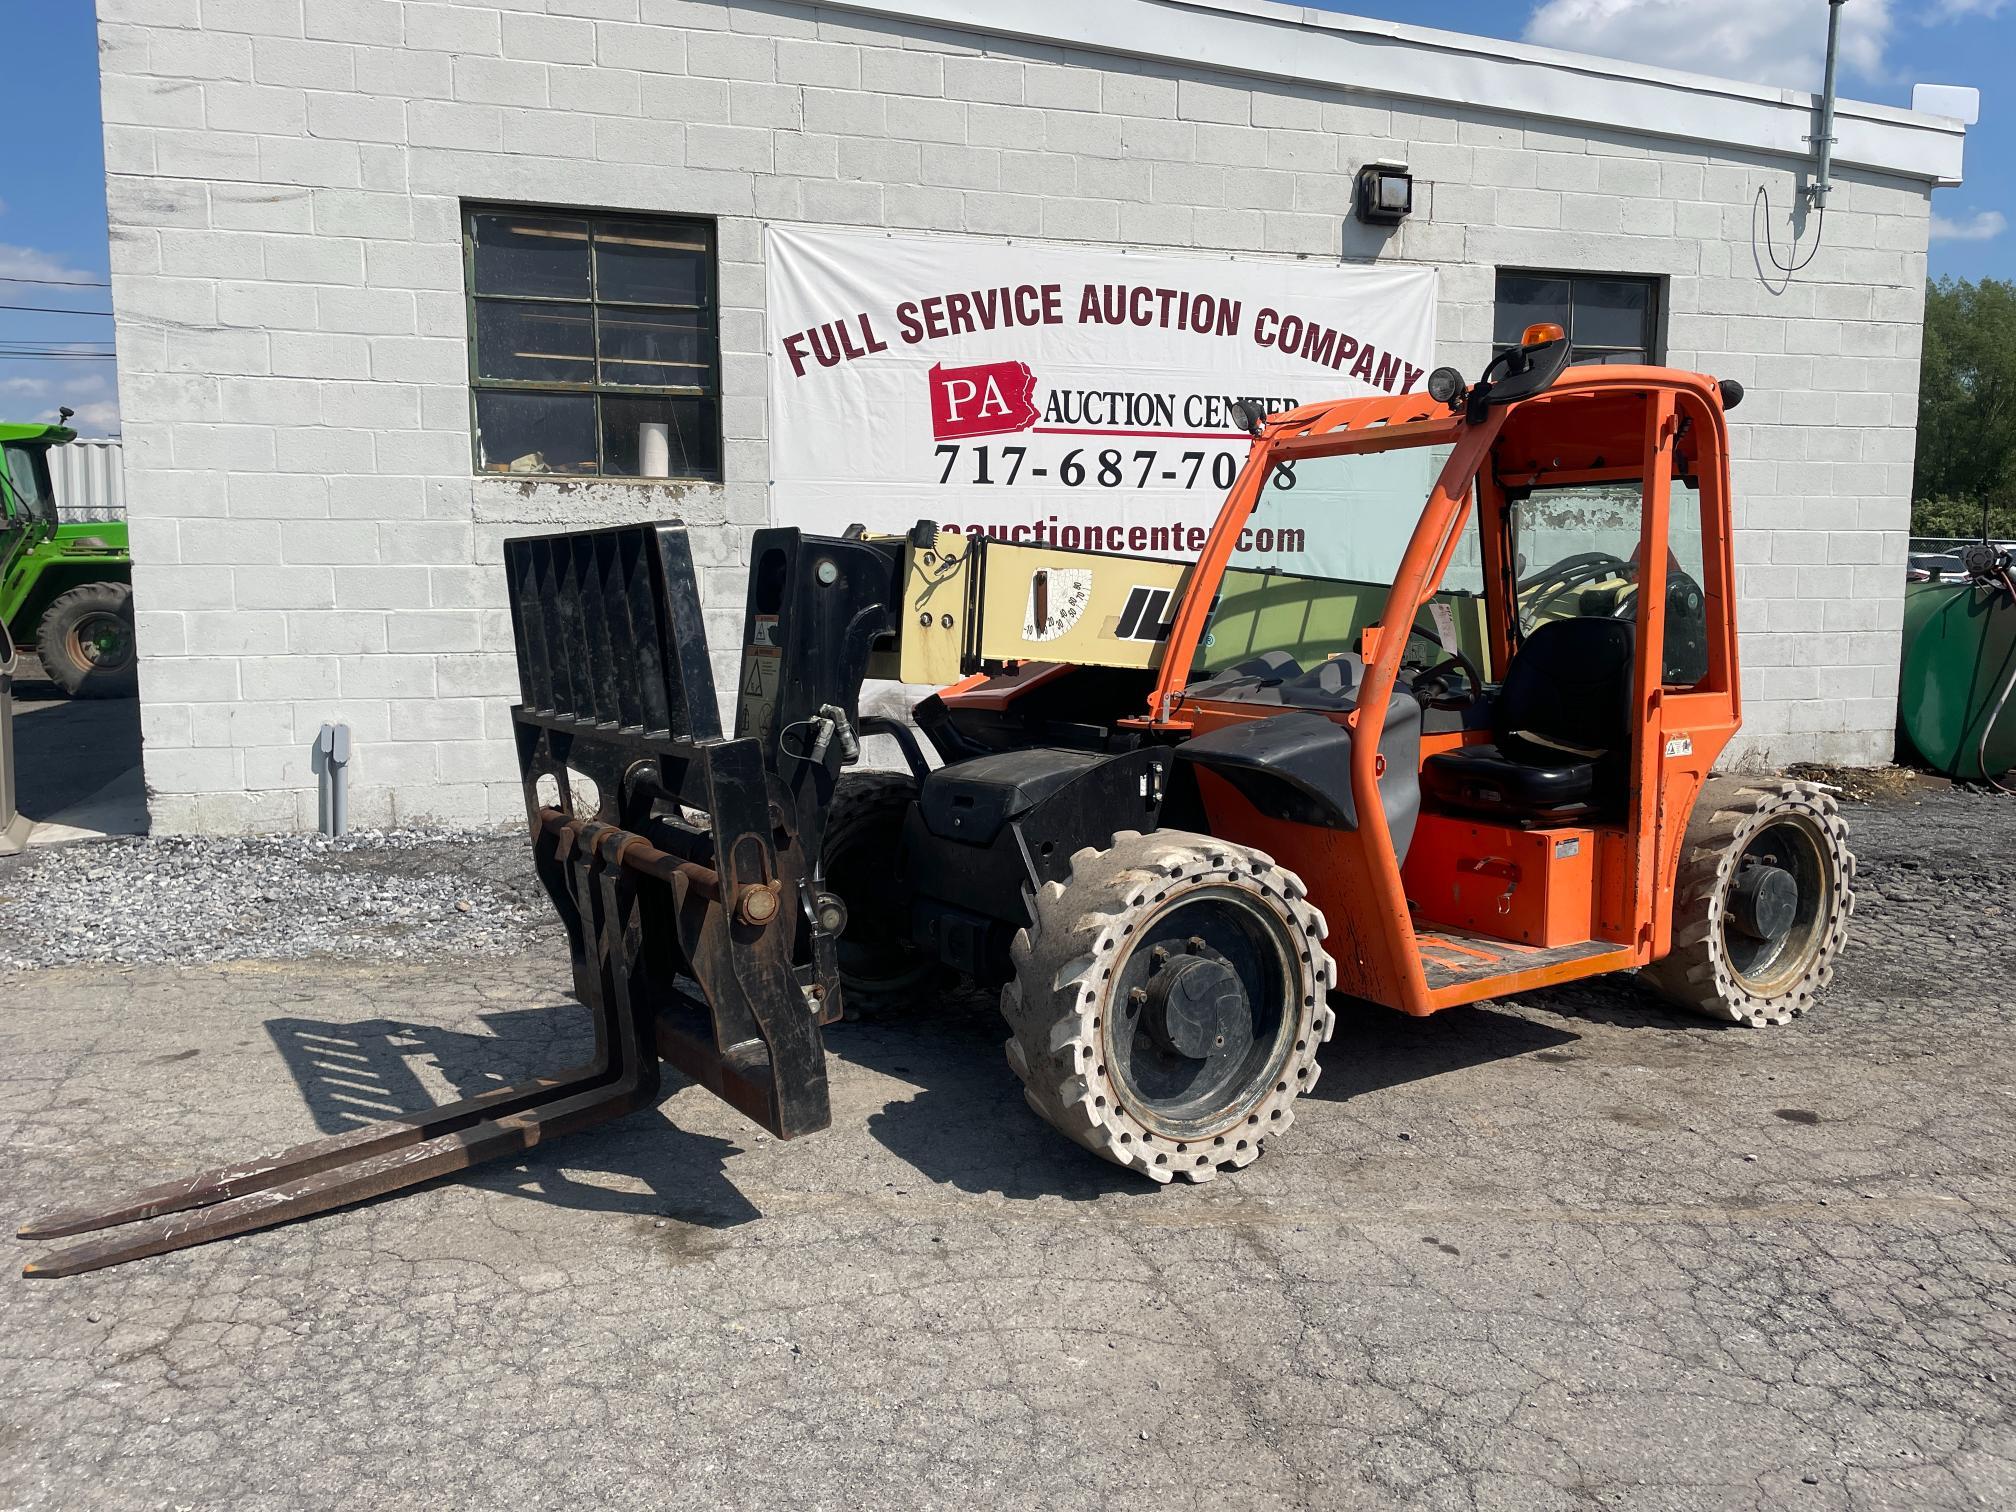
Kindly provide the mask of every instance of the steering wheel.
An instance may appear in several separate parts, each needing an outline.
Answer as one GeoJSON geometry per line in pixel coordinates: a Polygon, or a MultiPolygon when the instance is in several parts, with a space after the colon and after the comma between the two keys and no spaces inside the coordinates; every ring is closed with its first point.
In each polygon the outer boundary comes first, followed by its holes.
{"type": "Polygon", "coordinates": [[[1413,677],[1412,686],[1417,697],[1428,707],[1451,711],[1467,709],[1477,703],[1484,691],[1484,679],[1474,663],[1459,649],[1453,651],[1442,661],[1413,677]],[[1457,672],[1463,675],[1459,685],[1453,677],[1457,672]]]}
{"type": "MultiPolygon", "coordinates": [[[[1588,552],[1571,555],[1522,580],[1518,585],[1522,623],[1537,622],[1547,610],[1568,594],[1587,584],[1611,578],[1624,579],[1630,586],[1628,594],[1620,594],[1620,608],[1635,595],[1636,568],[1630,562],[1606,552],[1588,552]]],[[[1630,613],[1620,613],[1617,617],[1628,618],[1630,613]]]]}

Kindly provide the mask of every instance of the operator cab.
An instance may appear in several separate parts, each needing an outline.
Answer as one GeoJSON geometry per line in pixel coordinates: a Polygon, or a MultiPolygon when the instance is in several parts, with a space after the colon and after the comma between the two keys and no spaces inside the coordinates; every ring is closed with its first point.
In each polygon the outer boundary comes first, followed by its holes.
{"type": "MultiPolygon", "coordinates": [[[[1446,545],[1443,575],[1409,632],[1388,720],[1418,726],[1420,802],[1425,810],[1529,827],[1621,817],[1629,790],[1637,651],[1639,561],[1644,527],[1642,444],[1646,395],[1600,393],[1565,397],[1512,414],[1473,485],[1464,529],[1446,545]],[[1487,591],[1487,560],[1501,541],[1511,560],[1494,594],[1487,591]]],[[[1229,563],[1185,698],[1221,704],[1348,715],[1366,677],[1363,644],[1376,643],[1387,596],[1425,499],[1454,448],[1441,445],[1304,458],[1272,476],[1229,563]]],[[[1670,486],[1663,661],[1665,687],[1693,688],[1708,670],[1701,503],[1682,448],[1670,486]]]]}
{"type": "Polygon", "coordinates": [[[1651,729],[1642,714],[1640,637],[1661,637],[1653,675],[1666,700],[1711,690],[1710,509],[1696,472],[1707,411],[1680,407],[1664,449],[1653,446],[1658,386],[1567,385],[1509,409],[1469,480],[1446,475],[1456,441],[1302,454],[1261,487],[1222,579],[1177,710],[1197,731],[1177,750],[1179,766],[1208,768],[1203,791],[1223,807],[1227,785],[1265,818],[1348,831],[1357,827],[1351,770],[1371,664],[1380,659],[1394,587],[1425,550],[1433,566],[1402,649],[1380,730],[1375,782],[1416,929],[1457,931],[1429,978],[1444,987],[1477,969],[1459,941],[1473,937],[1570,952],[1622,944],[1631,926],[1621,905],[1643,816],[1636,795],[1651,729]],[[1665,520],[1650,521],[1647,457],[1666,470],[1665,520]],[[1658,614],[1640,603],[1646,551],[1661,561],[1658,614]],[[1440,489],[1463,507],[1437,515],[1440,489]]]}

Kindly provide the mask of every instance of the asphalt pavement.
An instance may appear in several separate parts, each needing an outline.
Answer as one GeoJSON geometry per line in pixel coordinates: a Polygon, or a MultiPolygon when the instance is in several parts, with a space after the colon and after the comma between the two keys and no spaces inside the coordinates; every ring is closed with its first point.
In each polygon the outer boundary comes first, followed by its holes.
{"type": "Polygon", "coordinates": [[[138,699],[69,699],[48,680],[33,655],[22,654],[12,688],[12,734],[16,800],[19,811],[44,831],[36,843],[48,844],[90,833],[130,833],[145,829],[145,803],[140,781],[141,729],[138,699]]]}
{"type": "MultiPolygon", "coordinates": [[[[0,1508],[901,1507],[2001,1508],[2016,1505],[2015,1000],[2007,972],[2016,900],[2016,800],[1920,788],[1848,811],[1862,865],[1854,942],[1822,1012],[1777,1031],[1727,1030],[1674,1018],[1626,979],[1415,1019],[1348,1009],[1293,1131],[1249,1170],[1205,1186],[1153,1189],[1069,1146],[1024,1109],[989,1004],[962,997],[930,1019],[832,1030],[833,1128],[784,1145],[676,1077],[660,1105],[503,1165],[276,1231],[66,1281],[0,1280],[0,1508]]],[[[557,950],[382,964],[356,958],[16,971],[0,975],[0,1204],[13,1216],[295,1141],[568,1062],[586,1043],[557,950]]]]}

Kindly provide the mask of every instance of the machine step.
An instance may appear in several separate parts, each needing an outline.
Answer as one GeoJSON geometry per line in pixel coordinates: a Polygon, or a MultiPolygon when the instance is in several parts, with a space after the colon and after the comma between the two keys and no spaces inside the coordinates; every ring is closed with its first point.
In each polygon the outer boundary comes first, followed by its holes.
{"type": "Polygon", "coordinates": [[[1438,1007],[1540,987],[1606,971],[1628,969],[1635,964],[1632,949],[1610,941],[1586,940],[1548,948],[1502,940],[1474,931],[1442,926],[1416,936],[1425,978],[1438,1007]]]}

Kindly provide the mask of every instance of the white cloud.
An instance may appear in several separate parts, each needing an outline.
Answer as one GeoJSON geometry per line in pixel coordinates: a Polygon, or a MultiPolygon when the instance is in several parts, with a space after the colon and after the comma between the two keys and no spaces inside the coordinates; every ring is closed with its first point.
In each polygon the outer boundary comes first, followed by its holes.
{"type": "Polygon", "coordinates": [[[1987,241],[1999,236],[2007,227],[2006,217],[1998,210],[1977,211],[1958,219],[1936,214],[1931,219],[1929,234],[1931,241],[1987,241]]]}
{"type": "MultiPolygon", "coordinates": [[[[112,378],[113,361],[90,343],[58,340],[36,341],[54,353],[75,352],[90,360],[66,360],[10,361],[0,352],[0,419],[54,422],[59,404],[68,404],[78,412],[70,423],[88,434],[116,433],[120,425],[112,378]]],[[[0,242],[0,277],[79,283],[93,282],[99,276],[68,261],[65,257],[28,246],[0,242]]],[[[88,295],[91,291],[49,289],[32,292],[88,295]]],[[[26,296],[30,288],[0,283],[0,287],[26,296]]],[[[48,301],[24,297],[12,302],[34,304],[48,301]]]]}
{"type": "MultiPolygon", "coordinates": [[[[1527,24],[1525,40],[1548,46],[1628,59],[1663,67],[1817,91],[1822,83],[1828,20],[1824,3],[1793,4],[1790,0],[1542,0],[1527,24]]],[[[1841,13],[1841,58],[1845,71],[1869,79],[1884,75],[1884,53],[1893,27],[1892,0],[1857,0],[1841,13]]],[[[2002,0],[1935,0],[1965,6],[1999,5],[2002,0]]]]}
{"type": "Polygon", "coordinates": [[[117,434],[121,426],[113,382],[111,358],[90,362],[10,363],[0,355],[0,420],[56,423],[59,405],[68,405],[76,412],[68,424],[87,435],[117,434]]]}
{"type": "MultiPolygon", "coordinates": [[[[75,413],[64,423],[81,434],[87,436],[118,435],[120,431],[120,419],[118,405],[113,401],[97,401],[74,406],[75,413]]],[[[41,419],[50,422],[57,420],[57,412],[52,407],[41,419]]]]}
{"type": "Polygon", "coordinates": [[[52,279],[68,281],[88,281],[98,276],[73,266],[57,255],[47,253],[31,247],[0,243],[0,278],[35,279],[52,279]]]}

